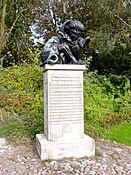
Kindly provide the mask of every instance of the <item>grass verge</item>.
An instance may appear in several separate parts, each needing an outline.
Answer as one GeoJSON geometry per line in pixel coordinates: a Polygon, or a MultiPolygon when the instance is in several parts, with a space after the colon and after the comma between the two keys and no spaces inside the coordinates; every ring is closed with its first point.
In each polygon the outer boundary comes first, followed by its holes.
{"type": "Polygon", "coordinates": [[[112,128],[112,129],[107,131],[107,135],[105,139],[107,139],[118,142],[131,146],[131,123],[124,123],[126,124],[117,125],[112,128]]]}
{"type": "Polygon", "coordinates": [[[12,114],[8,112],[2,111],[1,110],[0,117],[0,137],[2,137],[8,139],[8,140],[13,142],[18,143],[22,141],[29,141],[30,139],[30,137],[22,121],[21,119],[20,121],[20,116],[19,118],[16,114],[12,114]]]}

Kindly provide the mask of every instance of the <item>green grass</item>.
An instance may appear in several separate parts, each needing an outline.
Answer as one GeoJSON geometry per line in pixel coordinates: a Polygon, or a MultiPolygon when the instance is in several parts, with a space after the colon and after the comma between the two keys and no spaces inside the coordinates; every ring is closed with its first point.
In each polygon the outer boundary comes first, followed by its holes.
{"type": "MultiPolygon", "coordinates": [[[[0,128],[0,137],[3,137],[11,141],[19,142],[24,141],[30,141],[31,137],[31,135],[35,135],[35,133],[32,134],[32,130],[36,130],[36,126],[29,127],[28,131],[27,128],[27,127],[20,116],[13,114],[12,114],[8,112],[2,111],[1,115],[0,128]]],[[[119,125],[115,125],[112,129],[105,130],[107,129],[99,130],[103,128],[101,128],[96,127],[92,128],[89,124],[85,123],[85,133],[94,137],[94,138],[98,138],[100,137],[118,142],[131,146],[131,123],[127,123],[119,125]],[[96,135],[96,131],[97,133],[101,133],[101,135],[96,135]]],[[[39,134],[39,131],[38,132],[39,134]]]]}
{"type": "Polygon", "coordinates": [[[107,131],[107,135],[106,139],[112,140],[118,142],[128,145],[130,145],[131,147],[131,123],[127,123],[125,124],[117,125],[112,128],[112,129],[107,131]]]}
{"type": "Polygon", "coordinates": [[[39,113],[31,114],[27,113],[24,115],[19,115],[15,113],[8,112],[4,110],[1,110],[0,113],[0,137],[3,137],[11,141],[17,140],[18,141],[23,141],[34,140],[37,134],[43,133],[44,129],[43,126],[44,128],[43,122],[44,124],[43,116],[44,115],[39,113]]]}
{"type": "Polygon", "coordinates": [[[27,135],[25,130],[24,126],[21,125],[17,123],[15,123],[11,122],[13,123],[8,123],[4,125],[1,127],[0,128],[0,135],[1,137],[5,137],[9,139],[17,138],[20,139],[25,139],[27,135]]]}
{"type": "Polygon", "coordinates": [[[1,111],[0,124],[0,137],[3,137],[11,141],[19,142],[22,141],[26,141],[30,139],[29,135],[22,121],[21,119],[20,121],[20,116],[14,114],[8,113],[10,112],[1,111]]]}

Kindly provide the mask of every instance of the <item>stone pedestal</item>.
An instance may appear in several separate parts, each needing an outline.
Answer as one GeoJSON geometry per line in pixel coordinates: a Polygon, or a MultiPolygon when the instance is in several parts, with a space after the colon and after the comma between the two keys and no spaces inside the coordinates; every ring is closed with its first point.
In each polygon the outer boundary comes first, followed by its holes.
{"type": "Polygon", "coordinates": [[[83,101],[83,70],[85,70],[85,65],[46,65],[43,69],[44,75],[44,134],[36,134],[36,147],[40,156],[41,160],[50,159],[60,159],[66,157],[74,157],[78,158],[86,156],[95,156],[95,143],[93,139],[88,136],[84,134],[83,101]]]}

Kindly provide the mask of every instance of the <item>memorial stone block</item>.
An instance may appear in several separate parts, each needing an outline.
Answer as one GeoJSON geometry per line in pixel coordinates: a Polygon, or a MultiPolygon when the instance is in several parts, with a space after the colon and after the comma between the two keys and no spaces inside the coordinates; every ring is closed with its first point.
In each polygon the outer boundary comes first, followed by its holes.
{"type": "Polygon", "coordinates": [[[37,149],[40,155],[41,159],[49,159],[47,158],[57,159],[65,157],[73,157],[71,156],[78,157],[91,156],[95,154],[95,145],[94,140],[84,134],[84,130],[83,95],[83,72],[85,69],[85,65],[45,65],[43,70],[44,74],[44,134],[41,135],[39,134],[36,135],[36,143],[37,149]]]}

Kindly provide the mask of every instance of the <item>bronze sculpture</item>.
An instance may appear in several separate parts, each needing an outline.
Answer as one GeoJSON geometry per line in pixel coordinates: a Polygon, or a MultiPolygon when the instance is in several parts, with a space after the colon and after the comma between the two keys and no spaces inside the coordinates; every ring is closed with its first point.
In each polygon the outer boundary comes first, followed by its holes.
{"type": "Polygon", "coordinates": [[[83,64],[81,58],[83,49],[88,45],[90,41],[90,37],[83,38],[82,35],[84,28],[83,24],[80,21],[76,20],[67,20],[62,26],[57,36],[53,36],[52,38],[48,40],[43,49],[41,55],[41,61],[40,65],[43,66],[46,64],[83,64]]]}

